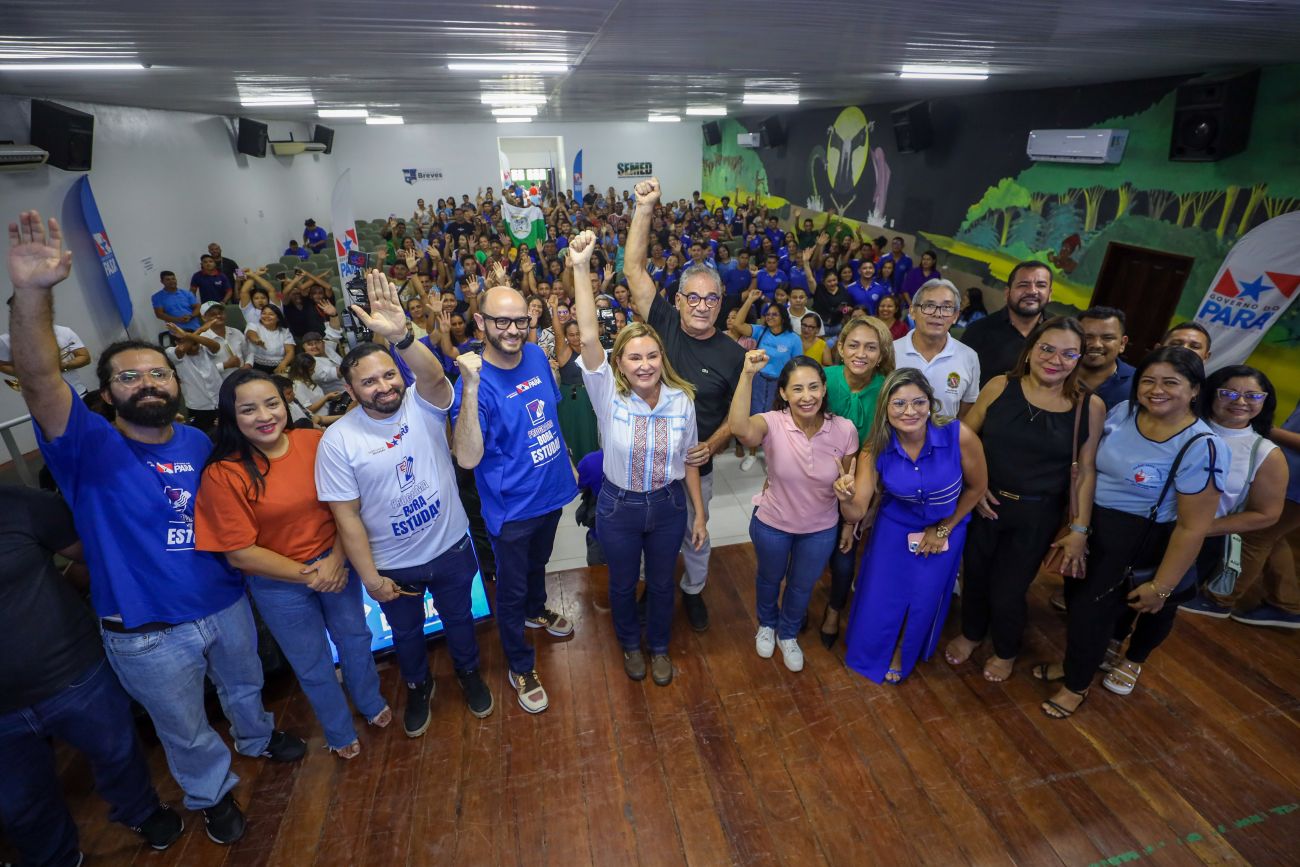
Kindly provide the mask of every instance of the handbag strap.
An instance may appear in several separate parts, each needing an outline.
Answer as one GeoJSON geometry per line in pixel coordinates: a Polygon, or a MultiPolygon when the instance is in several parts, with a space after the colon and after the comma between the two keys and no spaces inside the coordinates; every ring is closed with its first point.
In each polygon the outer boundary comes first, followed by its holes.
{"type": "Polygon", "coordinates": [[[1243,511],[1246,505],[1247,499],[1244,495],[1249,490],[1257,465],[1257,460],[1259,452],[1264,440],[1263,436],[1257,434],[1252,446],[1249,459],[1247,471],[1243,481],[1244,485],[1243,496],[1240,502],[1239,501],[1229,514],[1235,514],[1243,511]]]}
{"type": "Polygon", "coordinates": [[[1134,548],[1134,553],[1130,558],[1130,563],[1144,547],[1151,529],[1157,522],[1156,520],[1160,507],[1174,482],[1176,475],[1184,456],[1192,445],[1199,440],[1210,436],[1209,432],[1201,432],[1194,435],[1185,442],[1176,455],[1156,503],[1152,506],[1142,532],[1134,548]]]}

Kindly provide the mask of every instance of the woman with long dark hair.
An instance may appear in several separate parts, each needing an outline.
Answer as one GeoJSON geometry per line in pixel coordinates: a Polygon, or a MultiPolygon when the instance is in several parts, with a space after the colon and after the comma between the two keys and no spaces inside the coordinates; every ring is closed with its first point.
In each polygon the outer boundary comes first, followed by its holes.
{"type": "Polygon", "coordinates": [[[296,340],[287,326],[284,315],[280,308],[272,304],[267,304],[261,308],[257,322],[247,322],[246,331],[247,339],[253,347],[253,368],[266,373],[285,374],[294,356],[296,344],[296,340]]]}
{"type": "Polygon", "coordinates": [[[777,381],[777,394],[772,410],[752,414],[744,388],[768,363],[767,353],[760,348],[747,353],[739,384],[733,397],[728,418],[732,432],[744,446],[763,446],[767,461],[768,479],[751,518],[750,533],[757,559],[756,600],[758,627],[755,640],[757,655],[769,659],[779,644],[785,666],[793,672],[803,669],[804,656],[797,639],[816,581],[829,560],[838,538],[840,511],[833,485],[842,473],[847,473],[858,448],[858,434],[851,420],[827,412],[827,376],[820,363],[798,354],[784,365],[777,381]]]}
{"type": "Polygon", "coordinates": [[[318,430],[287,429],[288,411],[272,376],[258,370],[241,370],[230,376],[221,387],[214,447],[205,466],[195,502],[195,548],[222,553],[245,575],[250,594],[293,669],[324,730],[327,747],[344,759],[354,758],[361,748],[346,699],[337,679],[327,634],[337,648],[344,683],[358,709],[372,725],[383,727],[391,722],[392,712],[381,695],[361,595],[361,580],[351,573],[337,543],[333,514],[317,497],[314,475],[316,453],[322,434],[318,430]]]}
{"type": "Polygon", "coordinates": [[[970,524],[964,553],[961,616],[962,633],[949,643],[944,656],[951,665],[963,665],[988,636],[994,647],[983,668],[984,679],[999,683],[1009,678],[1018,655],[1027,618],[1026,593],[1050,548],[1060,548],[1060,573],[1074,579],[1082,575],[1096,478],[1095,459],[1105,417],[1105,404],[1079,384],[1079,362],[1086,345],[1082,326],[1073,318],[1055,317],[1039,324],[1028,336],[1012,371],[989,380],[963,423],[981,437],[988,466],[988,487],[970,524]]]}
{"type": "MultiPolygon", "coordinates": [[[[789,360],[802,354],[803,344],[799,334],[792,330],[788,310],[780,303],[763,301],[762,290],[754,289],[747,294],[738,311],[734,326],[735,334],[756,340],[757,349],[764,352],[767,364],[752,377],[752,390],[749,394],[751,415],[757,415],[773,409],[777,393],[777,380],[789,360]],[[762,301],[762,324],[751,324],[746,321],[752,304],[762,301]]],[[[757,460],[757,448],[753,447],[741,463],[741,469],[748,472],[757,460]]]]}
{"type": "Polygon", "coordinates": [[[1041,663],[1032,672],[1042,681],[1063,681],[1063,687],[1041,707],[1050,718],[1063,719],[1073,715],[1086,699],[1094,677],[1106,658],[1109,644],[1119,630],[1126,630],[1130,611],[1141,615],[1129,638],[1129,658],[1141,659],[1164,639],[1172,625],[1173,609],[1167,606],[1195,562],[1218,505],[1229,460],[1222,439],[1197,417],[1197,401],[1205,397],[1203,365],[1197,354],[1183,347],[1164,347],[1149,353],[1134,371],[1131,398],[1109,410],[1097,454],[1097,476],[1086,572],[1079,578],[1066,577],[1067,625],[1066,655],[1062,663],[1041,663]]]}

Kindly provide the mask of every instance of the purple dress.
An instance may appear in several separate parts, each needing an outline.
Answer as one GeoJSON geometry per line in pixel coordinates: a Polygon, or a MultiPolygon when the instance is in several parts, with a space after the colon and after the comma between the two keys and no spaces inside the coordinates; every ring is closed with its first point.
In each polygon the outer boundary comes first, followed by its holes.
{"type": "Polygon", "coordinates": [[[915,462],[907,455],[894,433],[876,463],[883,495],[858,578],[846,636],[846,665],[874,682],[883,682],[901,632],[901,671],[905,678],[920,659],[929,659],[937,647],[955,583],[969,515],[950,530],[948,551],[924,557],[909,552],[907,537],[953,514],[964,486],[959,441],[960,423],[955,421],[941,427],[928,423],[925,443],[915,462]]]}

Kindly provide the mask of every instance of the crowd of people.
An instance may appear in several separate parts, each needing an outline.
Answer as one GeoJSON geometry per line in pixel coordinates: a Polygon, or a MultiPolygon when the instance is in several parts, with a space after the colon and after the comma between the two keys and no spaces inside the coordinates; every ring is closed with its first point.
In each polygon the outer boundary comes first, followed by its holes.
{"type": "MultiPolygon", "coordinates": [[[[353,710],[375,728],[396,718],[380,691],[363,610],[363,588],[388,618],[404,690],[401,724],[410,738],[427,731],[435,688],[423,631],[425,594],[433,596],[466,708],[477,718],[494,713],[495,697],[481,666],[470,595],[476,573],[495,579],[495,626],[519,706],[534,714],[550,706],[527,631],[567,638],[575,625],[547,602],[546,571],[562,509],[578,495],[575,466],[595,462],[593,523],[609,572],[609,608],[627,677],[670,685],[676,600],[694,631],[708,630],[709,520],[715,456],[731,448],[768,477],[749,521],[755,556],[755,652],[797,672],[809,664],[799,640],[816,583],[829,570],[831,591],[817,631],[828,650],[844,635],[846,665],[873,682],[899,684],[936,653],[960,576],[960,630],[942,651],[952,667],[980,655],[986,680],[1007,681],[1023,653],[1029,584],[1044,570],[1063,576],[1064,656],[1033,665],[1032,677],[1060,684],[1041,707],[1053,719],[1077,713],[1100,672],[1105,689],[1126,696],[1182,611],[1251,624],[1300,628],[1300,595],[1286,534],[1300,525],[1300,409],[1276,426],[1277,392],[1262,371],[1236,364],[1205,374],[1211,339],[1198,325],[1179,324],[1133,367],[1119,357],[1127,346],[1124,311],[1097,306],[1073,317],[1049,316],[1053,270],[1032,260],[1012,269],[1004,307],[993,313],[941,275],[934,252],[908,257],[903,239],[871,239],[808,219],[790,230],[754,202],[664,200],[653,178],[620,195],[512,189],[418,204],[410,219],[389,219],[366,280],[366,304],[348,310],[371,340],[345,339],[341,303],[324,274],[237,269],[214,244],[185,291],[168,272],[153,305],[172,345],[130,339],[107,346],[96,361],[97,391],[84,396],[64,378],[91,356],[53,322],[53,294],[71,267],[57,222],[26,211],[10,229],[11,325],[0,366],[18,379],[58,493],[0,489],[22,567],[5,613],[0,666],[13,689],[0,708],[0,820],[29,861],[61,864],[77,852],[76,830],[61,799],[47,738],[56,735],[87,753],[113,817],[163,849],[182,833],[181,815],[157,800],[135,735],[127,695],[149,714],[187,808],[202,812],[208,837],[229,844],[244,833],[229,750],[204,713],[204,677],[215,682],[237,752],[290,763],[305,754],[304,739],[278,729],[263,705],[253,604],[294,670],[333,754],[351,760],[362,752],[353,710]],[[533,246],[515,239],[502,217],[502,201],[541,205],[548,235],[533,246]],[[88,566],[93,616],[54,569],[56,552],[88,566]],[[239,305],[246,331],[227,326],[228,305],[239,305]]],[[[322,247],[327,236],[309,220],[302,247],[322,247]]]]}

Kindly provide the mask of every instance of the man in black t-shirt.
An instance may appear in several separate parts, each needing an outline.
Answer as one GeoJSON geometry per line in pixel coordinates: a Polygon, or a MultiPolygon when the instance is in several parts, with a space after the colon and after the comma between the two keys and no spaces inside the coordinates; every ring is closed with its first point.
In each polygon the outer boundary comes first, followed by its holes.
{"type": "MultiPolygon", "coordinates": [[[[697,264],[683,272],[676,294],[676,309],[656,293],[656,286],[645,268],[653,210],[660,197],[659,181],[653,178],[635,185],[636,204],[625,252],[624,272],[636,312],[659,333],[674,370],[696,387],[695,404],[699,444],[687,454],[686,464],[700,467],[702,497],[706,508],[712,495],[712,456],[724,449],[731,436],[727,415],[744,361],[744,353],[739,344],[715,328],[725,290],[715,269],[697,264]]],[[[686,567],[681,583],[688,620],[697,632],[708,628],[708,613],[701,595],[707,580],[710,545],[708,538],[698,550],[692,547],[688,534],[681,548],[686,567]]],[[[693,509],[688,505],[688,527],[694,523],[693,509]]]]}
{"type": "Polygon", "coordinates": [[[962,335],[961,341],[975,351],[980,361],[980,388],[995,376],[1007,373],[1014,365],[1030,332],[1047,317],[1046,308],[1052,296],[1052,269],[1044,263],[1035,261],[1017,263],[1007,278],[1006,302],[1003,308],[988,316],[971,323],[962,335]]]}
{"type": "Polygon", "coordinates": [[[0,825],[20,852],[20,862],[38,864],[79,864],[78,832],[63,800],[50,738],[59,737],[84,753],[90,762],[99,794],[111,804],[110,818],[131,827],[155,849],[165,849],[181,835],[184,822],[170,807],[160,804],[135,732],[129,701],[104,657],[96,622],[89,608],[54,565],[54,552],[80,560],[81,548],[68,506],[53,494],[17,486],[0,486],[0,685],[0,825]]]}

